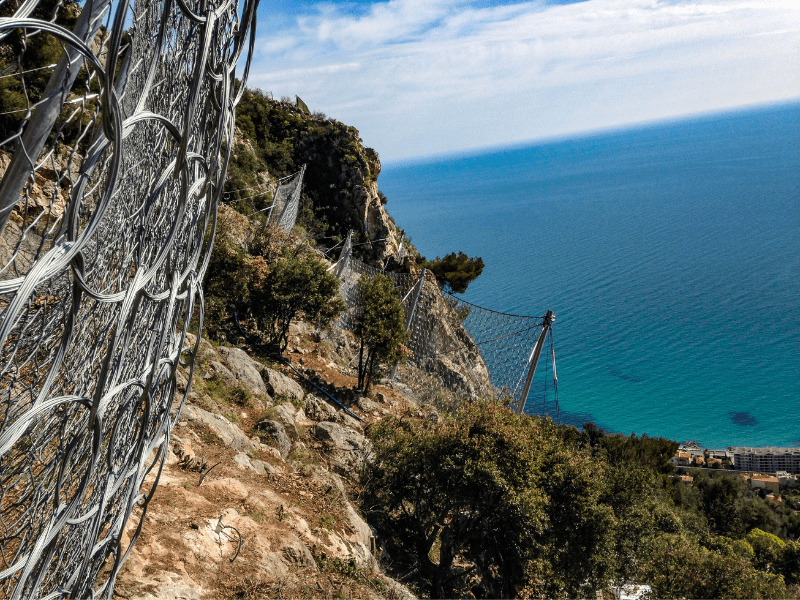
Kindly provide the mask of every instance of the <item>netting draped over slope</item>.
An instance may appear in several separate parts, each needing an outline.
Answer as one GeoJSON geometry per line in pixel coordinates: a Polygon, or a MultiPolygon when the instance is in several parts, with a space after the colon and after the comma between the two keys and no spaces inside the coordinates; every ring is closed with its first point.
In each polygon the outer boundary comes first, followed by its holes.
{"type": "Polygon", "coordinates": [[[1,0],[0,7],[0,65],[4,112],[0,117],[0,359],[0,587],[7,598],[111,596],[116,575],[139,533],[155,484],[143,486],[147,472],[160,472],[174,421],[175,368],[180,360],[189,362],[196,348],[186,348],[184,335],[192,318],[202,326],[202,279],[208,260],[219,198],[233,137],[233,109],[244,84],[236,82],[236,62],[252,51],[257,1],[178,0],[88,1],[83,5],[39,1],[1,0]],[[57,64],[31,65],[31,51],[46,48],[55,53],[57,64]],[[122,537],[130,516],[137,518],[125,546],[122,537]]]}
{"type": "MultiPolygon", "coordinates": [[[[504,397],[514,404],[519,401],[533,348],[542,331],[543,318],[502,313],[484,308],[443,293],[430,274],[424,277],[403,273],[382,273],[391,280],[403,300],[409,339],[406,344],[410,353],[406,364],[398,366],[395,377],[399,381],[408,385],[419,399],[435,404],[443,402],[452,394],[476,398],[487,395],[504,397]]],[[[364,277],[371,277],[382,272],[352,257],[352,243],[349,235],[334,270],[340,281],[340,294],[349,308],[339,321],[339,327],[354,330],[359,315],[360,300],[359,283],[364,277]]],[[[556,413],[558,409],[552,394],[545,398],[547,365],[540,364],[526,407],[526,412],[556,413]]]]}
{"type": "Polygon", "coordinates": [[[304,174],[306,169],[306,165],[303,166],[299,172],[291,176],[286,178],[279,183],[274,195],[273,204],[268,216],[267,220],[276,222],[279,228],[284,231],[291,231],[295,224],[299,209],[299,204],[304,174]]]}

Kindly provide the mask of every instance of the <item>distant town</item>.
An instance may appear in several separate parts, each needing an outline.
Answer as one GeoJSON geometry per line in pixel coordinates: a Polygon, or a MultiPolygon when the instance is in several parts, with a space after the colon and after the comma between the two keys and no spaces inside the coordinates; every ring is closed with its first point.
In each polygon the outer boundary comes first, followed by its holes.
{"type": "Polygon", "coordinates": [[[688,485],[692,485],[693,477],[685,473],[688,468],[718,469],[737,472],[731,474],[745,479],[752,489],[762,489],[767,499],[773,498],[780,502],[779,492],[784,489],[800,487],[797,476],[800,472],[800,448],[760,447],[729,447],[724,450],[711,450],[703,448],[694,442],[686,442],[680,446],[669,462],[677,467],[682,481],[688,485]]]}

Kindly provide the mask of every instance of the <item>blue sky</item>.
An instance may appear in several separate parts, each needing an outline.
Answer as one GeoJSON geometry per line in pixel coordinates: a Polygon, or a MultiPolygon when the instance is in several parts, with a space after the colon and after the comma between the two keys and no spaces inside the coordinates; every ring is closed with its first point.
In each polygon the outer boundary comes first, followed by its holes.
{"type": "Polygon", "coordinates": [[[278,97],[299,95],[311,108],[358,128],[366,145],[374,147],[385,161],[513,143],[758,104],[800,98],[800,0],[588,0],[577,2],[493,2],[489,0],[398,0],[339,2],[302,0],[260,1],[256,47],[249,83],[278,97]]]}

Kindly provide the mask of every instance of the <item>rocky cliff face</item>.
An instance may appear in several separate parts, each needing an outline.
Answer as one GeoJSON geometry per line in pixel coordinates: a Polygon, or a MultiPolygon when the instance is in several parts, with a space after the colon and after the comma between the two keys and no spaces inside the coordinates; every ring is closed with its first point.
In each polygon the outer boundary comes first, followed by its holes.
{"type": "MultiPolygon", "coordinates": [[[[355,128],[318,114],[309,114],[302,108],[286,102],[275,101],[253,92],[245,95],[237,112],[237,123],[242,135],[243,144],[264,166],[273,179],[289,175],[307,164],[299,223],[324,246],[335,245],[329,240],[344,238],[349,230],[354,230],[357,256],[370,263],[384,265],[389,258],[398,255],[399,232],[381,201],[377,184],[382,164],[376,151],[365,147],[355,128]]],[[[232,172],[236,174],[238,162],[234,159],[232,172]]],[[[243,157],[236,160],[245,162],[243,157]]]]}

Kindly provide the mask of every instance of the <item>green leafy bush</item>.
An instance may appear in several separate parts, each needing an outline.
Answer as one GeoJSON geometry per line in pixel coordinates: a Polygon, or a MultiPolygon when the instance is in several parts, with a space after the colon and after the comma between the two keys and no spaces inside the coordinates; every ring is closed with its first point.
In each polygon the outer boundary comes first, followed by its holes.
{"type": "Polygon", "coordinates": [[[438,280],[443,283],[445,287],[456,293],[462,293],[466,292],[468,285],[480,275],[484,267],[484,263],[480,257],[472,258],[460,251],[451,253],[442,258],[437,257],[434,261],[429,261],[422,256],[418,261],[422,266],[432,271],[438,280]]]}
{"type": "Polygon", "coordinates": [[[338,295],[339,280],[326,271],[326,265],[305,245],[290,234],[282,233],[273,223],[261,226],[249,222],[242,216],[231,210],[220,211],[216,238],[204,285],[208,331],[220,337],[239,337],[238,329],[231,319],[235,311],[240,324],[250,324],[251,334],[282,352],[286,349],[290,322],[301,317],[325,326],[344,310],[344,303],[338,295]]]}
{"type": "Polygon", "coordinates": [[[497,402],[481,402],[465,405],[454,418],[440,417],[436,424],[424,419],[389,418],[368,430],[377,457],[366,475],[364,506],[370,507],[369,517],[389,542],[390,555],[406,570],[416,571],[422,594],[435,598],[459,597],[469,590],[477,597],[512,597],[522,592],[544,597],[578,597],[583,586],[604,579],[604,557],[610,554],[611,509],[597,502],[602,489],[602,472],[585,451],[577,451],[562,440],[557,426],[543,419],[518,416],[497,402]]]}
{"type": "Polygon", "coordinates": [[[254,282],[251,305],[251,310],[268,342],[278,346],[281,352],[285,350],[288,340],[288,332],[291,321],[301,315],[307,320],[322,323],[328,323],[339,315],[345,307],[343,302],[338,295],[339,281],[335,276],[328,272],[325,263],[311,253],[305,253],[300,255],[288,256],[268,266],[265,276],[254,282]]]}
{"type": "Polygon", "coordinates": [[[395,362],[401,358],[401,345],[407,337],[404,326],[404,314],[401,301],[389,279],[385,275],[378,274],[372,278],[364,278],[360,281],[361,313],[356,328],[356,334],[360,339],[358,378],[358,389],[367,392],[381,362],[395,362]]]}

